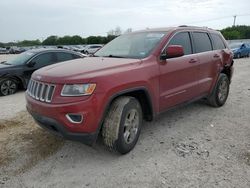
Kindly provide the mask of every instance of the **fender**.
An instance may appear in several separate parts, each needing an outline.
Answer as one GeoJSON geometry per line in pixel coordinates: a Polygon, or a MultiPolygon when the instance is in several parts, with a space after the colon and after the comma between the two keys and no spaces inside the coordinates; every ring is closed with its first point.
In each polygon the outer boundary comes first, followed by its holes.
{"type": "Polygon", "coordinates": [[[27,84],[24,78],[20,76],[16,75],[12,75],[8,73],[7,73],[5,74],[4,74],[0,76],[0,80],[2,80],[8,78],[12,79],[18,84],[20,84],[20,82],[25,89],[27,88],[27,84]]]}
{"type": "Polygon", "coordinates": [[[138,86],[140,87],[136,87],[123,90],[116,93],[110,96],[107,103],[106,103],[102,117],[99,123],[98,128],[95,134],[97,140],[97,138],[102,127],[102,125],[107,114],[111,104],[114,99],[127,93],[138,91],[144,91],[149,102],[150,107],[152,111],[152,120],[156,115],[155,110],[154,110],[152,102],[152,98],[150,94],[150,93],[147,88],[143,86],[138,86]]]}

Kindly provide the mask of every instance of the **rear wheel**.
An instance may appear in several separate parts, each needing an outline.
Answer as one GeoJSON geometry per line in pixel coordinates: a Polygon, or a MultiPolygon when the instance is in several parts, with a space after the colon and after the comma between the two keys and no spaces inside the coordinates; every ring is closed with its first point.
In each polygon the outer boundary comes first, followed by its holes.
{"type": "Polygon", "coordinates": [[[117,151],[122,154],[126,154],[133,149],[137,142],[140,134],[142,122],[142,112],[140,104],[135,98],[131,97],[118,97],[112,104],[105,120],[103,126],[102,134],[105,145],[113,150],[117,151]]]}
{"type": "Polygon", "coordinates": [[[16,82],[14,80],[10,79],[3,79],[5,80],[1,80],[0,83],[0,95],[4,96],[14,94],[17,90],[18,86],[16,82]]]}
{"type": "Polygon", "coordinates": [[[230,86],[230,83],[228,78],[226,74],[222,73],[221,73],[217,82],[214,88],[212,93],[208,98],[208,102],[211,106],[218,107],[223,106],[225,103],[228,97],[229,90],[230,86]]]}

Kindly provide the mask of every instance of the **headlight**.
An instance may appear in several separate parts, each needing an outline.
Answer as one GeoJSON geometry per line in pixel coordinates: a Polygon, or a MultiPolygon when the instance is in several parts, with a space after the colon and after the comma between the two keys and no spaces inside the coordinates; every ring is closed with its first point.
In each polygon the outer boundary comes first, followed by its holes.
{"type": "Polygon", "coordinates": [[[65,84],[62,90],[61,95],[62,96],[82,96],[91,95],[94,91],[96,87],[96,84],[65,84]]]}

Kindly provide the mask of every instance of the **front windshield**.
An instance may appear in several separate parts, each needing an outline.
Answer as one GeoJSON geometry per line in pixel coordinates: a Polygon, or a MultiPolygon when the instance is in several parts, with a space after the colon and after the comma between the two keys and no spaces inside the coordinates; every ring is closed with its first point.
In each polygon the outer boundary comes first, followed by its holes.
{"type": "Polygon", "coordinates": [[[117,37],[94,54],[95,56],[108,57],[133,58],[139,58],[139,59],[147,57],[156,46],[161,40],[166,33],[167,32],[143,32],[141,33],[135,33],[127,34],[117,37]]]}
{"type": "Polygon", "coordinates": [[[240,48],[242,44],[236,43],[232,43],[234,44],[229,44],[230,49],[240,48]]]}
{"type": "Polygon", "coordinates": [[[16,65],[21,65],[27,62],[27,60],[28,60],[35,54],[31,52],[24,52],[20,54],[9,60],[5,62],[5,64],[16,65]]]}

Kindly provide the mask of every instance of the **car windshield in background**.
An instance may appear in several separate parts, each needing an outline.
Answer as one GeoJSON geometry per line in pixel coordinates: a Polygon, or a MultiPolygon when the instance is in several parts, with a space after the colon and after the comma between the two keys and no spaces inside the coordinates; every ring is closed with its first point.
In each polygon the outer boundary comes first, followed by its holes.
{"type": "Polygon", "coordinates": [[[167,32],[144,32],[140,33],[126,34],[119,37],[118,37],[106,45],[94,54],[96,55],[94,56],[109,57],[132,58],[143,58],[147,57],[156,46],[161,40],[166,33],[167,32]]]}
{"type": "Polygon", "coordinates": [[[28,60],[34,55],[34,53],[28,52],[24,52],[11,59],[6,62],[5,63],[5,64],[16,65],[21,65],[23,64],[28,60]]]}
{"type": "Polygon", "coordinates": [[[230,49],[240,48],[242,44],[236,43],[232,43],[234,44],[229,44],[230,49]]]}

